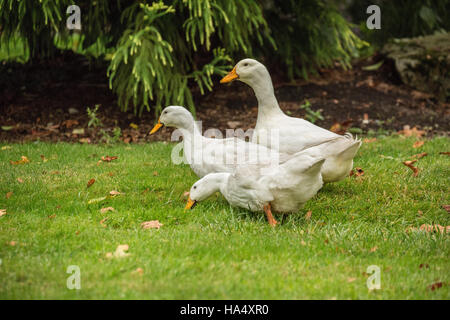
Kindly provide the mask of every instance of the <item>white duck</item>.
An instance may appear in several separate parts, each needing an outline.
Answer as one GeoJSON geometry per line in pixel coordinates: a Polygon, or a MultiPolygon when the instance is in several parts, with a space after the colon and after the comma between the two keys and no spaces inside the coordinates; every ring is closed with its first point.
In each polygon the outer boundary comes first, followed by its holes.
{"type": "Polygon", "coordinates": [[[183,137],[183,152],[185,160],[189,163],[193,171],[200,177],[213,172],[232,172],[238,164],[246,164],[274,165],[289,157],[288,155],[281,155],[278,151],[270,149],[264,146],[242,140],[234,137],[225,139],[207,138],[202,135],[191,113],[183,107],[179,106],[168,106],[162,112],[158,122],[149,134],[153,134],[164,126],[179,128],[183,137]]]}
{"type": "Polygon", "coordinates": [[[312,146],[323,145],[320,153],[326,160],[322,168],[322,175],[324,182],[335,182],[344,179],[349,173],[353,165],[353,159],[361,144],[361,140],[354,140],[350,133],[342,136],[317,126],[304,119],[286,116],[280,108],[277,101],[269,72],[264,65],[254,59],[245,59],[238,62],[231,72],[222,79],[220,83],[226,83],[237,79],[247,84],[254,90],[258,103],[258,113],[256,126],[254,130],[252,141],[259,144],[278,150],[282,153],[293,154],[312,146]],[[267,136],[277,131],[279,139],[278,143],[271,143],[267,136]]]}
{"type": "Polygon", "coordinates": [[[272,208],[275,212],[286,213],[297,212],[310,199],[316,194],[323,184],[320,171],[325,159],[313,156],[306,150],[293,155],[290,159],[279,165],[270,168],[270,172],[263,172],[261,166],[255,165],[244,165],[237,167],[233,173],[211,173],[199,180],[191,187],[188,201],[184,209],[191,209],[197,202],[205,199],[219,190],[231,205],[257,212],[265,211],[270,226],[275,226],[277,222],[272,215],[272,208]]]}

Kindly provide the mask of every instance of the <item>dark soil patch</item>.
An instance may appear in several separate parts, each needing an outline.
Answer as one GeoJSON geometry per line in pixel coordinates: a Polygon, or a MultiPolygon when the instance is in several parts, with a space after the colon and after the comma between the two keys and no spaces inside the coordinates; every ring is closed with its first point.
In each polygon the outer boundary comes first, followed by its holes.
{"type": "MultiPolygon", "coordinates": [[[[82,58],[69,54],[34,65],[3,65],[0,71],[0,126],[0,141],[26,141],[35,140],[50,141],[97,142],[107,135],[112,136],[114,127],[121,127],[121,140],[128,142],[140,142],[169,139],[172,129],[163,129],[161,133],[151,136],[147,135],[156,119],[154,112],[146,112],[140,119],[130,112],[124,113],[119,111],[115,95],[109,90],[105,66],[94,66],[82,58]],[[97,104],[101,105],[97,115],[103,126],[96,128],[88,128],[87,107],[93,107],[97,104]],[[75,134],[74,129],[85,129],[83,134],[75,134]]],[[[273,74],[276,95],[283,110],[293,116],[304,117],[306,112],[299,106],[309,99],[313,111],[320,110],[324,118],[315,123],[328,129],[335,123],[350,122],[354,132],[373,133],[397,132],[407,125],[426,130],[429,135],[446,134],[450,131],[450,104],[439,102],[432,96],[412,90],[400,83],[392,66],[388,63],[376,71],[364,71],[361,67],[374,61],[365,61],[354,65],[351,70],[333,69],[321,70],[320,76],[291,83],[284,82],[280,73],[273,74]]],[[[257,102],[251,89],[243,83],[235,82],[229,85],[220,85],[217,77],[213,92],[202,96],[194,92],[197,109],[197,118],[203,121],[203,130],[210,128],[224,129],[237,127],[246,130],[255,126],[257,111],[257,102]]]]}

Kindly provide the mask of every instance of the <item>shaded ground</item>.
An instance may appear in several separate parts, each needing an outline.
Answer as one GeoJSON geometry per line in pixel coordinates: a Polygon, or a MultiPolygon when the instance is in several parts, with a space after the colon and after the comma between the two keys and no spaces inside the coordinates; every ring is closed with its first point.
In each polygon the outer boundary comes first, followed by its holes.
{"type": "MultiPolygon", "coordinates": [[[[130,112],[122,114],[117,107],[115,95],[109,90],[104,68],[91,65],[81,58],[69,54],[32,66],[3,66],[0,75],[0,126],[0,141],[28,141],[35,140],[96,142],[105,136],[101,129],[111,136],[114,127],[121,127],[121,141],[133,142],[168,139],[171,129],[165,129],[155,137],[147,135],[155,121],[154,112],[146,113],[139,119],[130,112]],[[93,108],[97,104],[101,105],[97,114],[104,127],[93,129],[88,127],[87,107],[93,108]],[[84,128],[84,133],[75,134],[74,129],[84,128]],[[78,112],[69,114],[69,109],[78,112]]],[[[299,107],[307,98],[313,111],[319,110],[324,118],[315,123],[329,129],[333,124],[346,122],[354,133],[381,134],[400,130],[406,125],[426,130],[429,135],[444,134],[450,132],[450,104],[437,102],[432,96],[411,89],[401,84],[391,64],[386,62],[378,71],[363,71],[362,66],[373,64],[377,58],[356,64],[352,70],[345,71],[340,69],[322,70],[320,76],[292,83],[285,82],[275,68],[269,68],[272,73],[277,97],[283,110],[293,116],[304,117],[306,112],[299,107]]],[[[203,129],[216,128],[223,130],[236,127],[247,129],[255,126],[257,111],[257,102],[251,89],[243,83],[235,82],[229,85],[220,85],[217,77],[213,91],[204,96],[194,93],[197,109],[197,118],[204,121],[203,129]]]]}

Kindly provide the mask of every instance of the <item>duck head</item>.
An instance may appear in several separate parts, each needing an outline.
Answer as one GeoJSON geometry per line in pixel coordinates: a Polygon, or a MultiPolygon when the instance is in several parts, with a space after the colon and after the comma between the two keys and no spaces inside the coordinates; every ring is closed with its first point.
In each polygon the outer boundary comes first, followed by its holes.
{"type": "Polygon", "coordinates": [[[226,179],[229,177],[229,173],[210,173],[199,180],[192,186],[189,193],[189,197],[186,205],[185,210],[191,209],[198,203],[196,202],[202,201],[221,189],[221,187],[226,183],[226,179]]]}
{"type": "Polygon", "coordinates": [[[242,60],[238,62],[235,66],[226,76],[221,79],[220,83],[227,83],[235,80],[239,80],[251,86],[254,84],[258,83],[260,79],[270,79],[270,75],[266,67],[262,64],[256,60],[247,58],[242,60]]]}
{"type": "Polygon", "coordinates": [[[157,123],[150,132],[150,134],[154,134],[164,126],[170,127],[174,127],[184,129],[188,129],[193,126],[194,120],[192,114],[188,110],[181,106],[167,106],[162,112],[159,118],[157,123]]]}

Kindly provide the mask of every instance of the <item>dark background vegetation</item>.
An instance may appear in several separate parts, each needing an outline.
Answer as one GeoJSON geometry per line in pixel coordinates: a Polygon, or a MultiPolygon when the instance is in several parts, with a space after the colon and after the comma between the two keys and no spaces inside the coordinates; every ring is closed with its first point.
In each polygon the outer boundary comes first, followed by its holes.
{"type": "Polygon", "coordinates": [[[265,63],[272,75],[281,107],[290,114],[304,117],[326,128],[340,123],[357,133],[382,134],[402,129],[404,125],[418,125],[432,133],[448,132],[448,102],[439,101],[430,93],[419,92],[401,83],[393,63],[379,54],[380,49],[393,38],[420,36],[450,30],[450,1],[440,0],[361,1],[289,0],[230,1],[226,0],[123,1],[68,1],[0,0],[0,96],[2,139],[39,139],[92,141],[118,139],[129,142],[149,139],[146,132],[163,106],[177,104],[187,106],[209,125],[222,128],[238,125],[247,129],[254,125],[256,102],[250,89],[238,82],[226,87],[218,86],[218,81],[240,58],[253,57],[265,63]],[[382,14],[382,30],[368,30],[364,24],[367,18],[366,7],[371,4],[379,4],[382,14]],[[82,31],[66,30],[66,8],[72,4],[80,5],[82,31]],[[76,128],[85,128],[84,132],[73,133],[76,128]]]}

